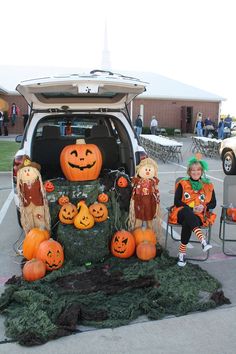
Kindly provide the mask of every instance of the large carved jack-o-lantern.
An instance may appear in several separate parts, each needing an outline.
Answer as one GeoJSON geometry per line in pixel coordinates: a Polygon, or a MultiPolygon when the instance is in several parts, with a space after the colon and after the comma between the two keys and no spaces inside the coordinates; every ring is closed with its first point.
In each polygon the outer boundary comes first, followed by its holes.
{"type": "Polygon", "coordinates": [[[90,205],[89,210],[90,213],[93,217],[95,221],[96,222],[98,223],[107,220],[108,216],[108,210],[105,204],[99,203],[93,203],[95,204],[90,205]]]}
{"type": "Polygon", "coordinates": [[[77,214],[78,214],[78,210],[77,210],[76,206],[69,202],[70,203],[65,203],[61,208],[59,214],[59,220],[64,224],[72,224],[74,223],[74,219],[77,214]]]}
{"type": "Polygon", "coordinates": [[[130,232],[123,230],[116,232],[113,236],[111,243],[111,251],[113,255],[119,258],[128,258],[132,256],[134,254],[135,250],[135,240],[133,236],[130,232]]]}
{"type": "Polygon", "coordinates": [[[97,179],[100,173],[102,165],[102,157],[101,153],[99,149],[96,145],[92,144],[85,144],[85,140],[81,139],[76,141],[76,144],[66,146],[62,151],[60,157],[60,162],[62,170],[66,178],[70,181],[82,181],[93,180],[97,179]]]}
{"type": "Polygon", "coordinates": [[[60,243],[52,239],[48,239],[50,240],[44,241],[42,242],[39,247],[37,253],[36,258],[42,260],[46,265],[47,270],[51,271],[57,269],[58,269],[63,265],[64,259],[64,252],[62,247],[60,243]]]}

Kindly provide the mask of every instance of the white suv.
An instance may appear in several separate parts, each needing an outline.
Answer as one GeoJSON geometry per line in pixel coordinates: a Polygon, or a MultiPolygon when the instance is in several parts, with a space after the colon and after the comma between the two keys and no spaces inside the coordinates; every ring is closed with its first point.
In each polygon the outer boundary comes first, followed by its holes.
{"type": "Polygon", "coordinates": [[[236,136],[222,140],[219,151],[221,156],[224,173],[227,175],[235,175],[236,173],[236,136]]]}
{"type": "MultiPolygon", "coordinates": [[[[101,150],[103,158],[103,169],[117,169],[121,168],[130,176],[134,175],[135,167],[146,154],[144,150],[140,145],[133,129],[129,113],[128,106],[132,99],[145,91],[146,83],[134,78],[99,70],[94,70],[87,74],[75,74],[68,76],[49,77],[21,82],[16,89],[26,100],[30,107],[30,117],[23,135],[15,137],[17,142],[21,142],[21,146],[14,158],[13,171],[13,184],[15,191],[17,169],[22,160],[23,155],[27,154],[34,161],[41,165],[42,180],[46,180],[60,177],[64,177],[60,165],[60,154],[64,146],[74,144],[77,139],[85,139],[86,143],[96,144],[101,150]]],[[[18,207],[18,200],[15,192],[15,202],[18,207]]]]}

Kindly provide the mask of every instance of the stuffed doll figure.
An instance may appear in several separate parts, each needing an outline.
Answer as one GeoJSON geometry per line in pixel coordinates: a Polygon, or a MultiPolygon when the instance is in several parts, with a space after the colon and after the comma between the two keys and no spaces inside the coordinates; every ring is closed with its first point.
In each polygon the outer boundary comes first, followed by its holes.
{"type": "Polygon", "coordinates": [[[22,163],[19,167],[17,174],[17,193],[18,193],[22,227],[27,234],[32,228],[39,228],[43,229],[50,230],[50,215],[46,195],[43,184],[40,172],[40,165],[36,163],[31,161],[29,157],[25,155],[22,163]]]}
{"type": "Polygon", "coordinates": [[[150,158],[146,158],[140,162],[140,164],[136,168],[136,173],[132,180],[132,193],[130,205],[130,209],[129,220],[130,228],[138,228],[142,226],[143,222],[146,222],[147,227],[153,229],[153,219],[156,218],[159,209],[160,197],[158,187],[159,180],[157,177],[158,168],[157,164],[154,160],[150,158]]]}

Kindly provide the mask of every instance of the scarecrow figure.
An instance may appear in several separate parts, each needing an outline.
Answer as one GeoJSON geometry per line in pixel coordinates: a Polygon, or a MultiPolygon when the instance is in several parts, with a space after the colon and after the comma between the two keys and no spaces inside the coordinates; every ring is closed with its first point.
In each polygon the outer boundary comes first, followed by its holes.
{"type": "Polygon", "coordinates": [[[136,172],[135,177],[132,178],[132,187],[133,187],[130,205],[129,223],[130,229],[141,227],[144,221],[146,222],[148,228],[153,229],[153,219],[157,217],[159,210],[160,197],[158,187],[159,180],[157,176],[158,167],[156,162],[150,158],[146,158],[140,162],[140,163],[136,168],[136,172]]]}
{"type": "Polygon", "coordinates": [[[17,174],[17,193],[18,193],[22,227],[27,234],[32,228],[38,228],[50,230],[50,215],[45,191],[43,186],[42,179],[40,174],[40,170],[41,166],[36,163],[31,161],[29,157],[25,155],[22,163],[19,167],[17,174]]]}

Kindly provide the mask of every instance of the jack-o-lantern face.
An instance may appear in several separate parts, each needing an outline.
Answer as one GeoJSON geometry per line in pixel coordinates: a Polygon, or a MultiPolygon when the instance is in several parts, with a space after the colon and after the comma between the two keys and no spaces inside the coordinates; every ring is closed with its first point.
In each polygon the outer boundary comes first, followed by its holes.
{"type": "Polygon", "coordinates": [[[128,185],[128,181],[124,176],[120,176],[122,177],[119,177],[117,181],[117,185],[121,188],[126,188],[128,185]]]}
{"type": "Polygon", "coordinates": [[[54,191],[55,188],[52,182],[51,181],[47,181],[44,183],[44,187],[46,191],[46,192],[50,193],[54,191]]]}
{"type": "Polygon", "coordinates": [[[111,251],[113,255],[119,258],[128,258],[132,256],[134,254],[135,250],[135,240],[133,236],[130,232],[123,230],[116,232],[113,236],[111,243],[111,251]]]}
{"type": "Polygon", "coordinates": [[[95,222],[93,217],[90,213],[89,210],[84,201],[80,201],[77,206],[78,210],[78,213],[74,219],[74,226],[79,229],[89,229],[93,227],[95,222]]]}
{"type": "Polygon", "coordinates": [[[69,203],[69,197],[64,195],[62,195],[62,196],[58,198],[58,204],[62,206],[63,205],[67,203],[69,203]]]}
{"type": "Polygon", "coordinates": [[[75,216],[76,216],[78,212],[76,206],[71,203],[65,203],[61,208],[59,214],[59,220],[64,224],[73,224],[75,216]]]}
{"type": "Polygon", "coordinates": [[[63,265],[64,259],[64,252],[62,247],[59,242],[56,241],[52,239],[48,240],[41,243],[37,252],[36,258],[42,260],[46,265],[47,270],[51,271],[59,268],[63,265]]]}
{"type": "Polygon", "coordinates": [[[98,202],[103,203],[107,203],[109,201],[109,197],[106,193],[102,193],[98,195],[98,202]]]}
{"type": "Polygon", "coordinates": [[[60,157],[60,162],[62,170],[66,178],[70,181],[80,181],[93,180],[97,179],[100,173],[102,165],[102,157],[101,153],[99,149],[96,145],[92,144],[85,144],[83,140],[77,140],[76,144],[66,146],[62,151],[60,157]]]}
{"type": "Polygon", "coordinates": [[[93,217],[96,223],[97,222],[101,222],[105,221],[108,217],[108,211],[107,206],[101,203],[95,203],[91,205],[90,204],[89,211],[90,213],[93,217]]]}

